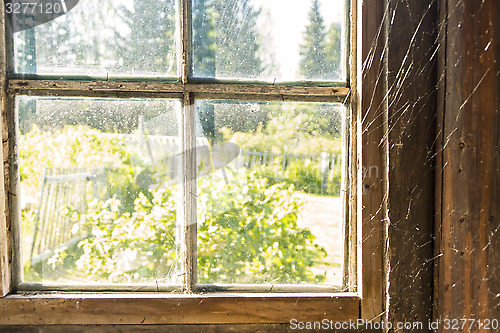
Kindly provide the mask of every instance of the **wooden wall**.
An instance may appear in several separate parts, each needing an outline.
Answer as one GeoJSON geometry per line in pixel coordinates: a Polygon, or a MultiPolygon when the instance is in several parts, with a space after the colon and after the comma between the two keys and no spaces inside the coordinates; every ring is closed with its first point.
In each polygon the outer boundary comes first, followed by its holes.
{"type": "Polygon", "coordinates": [[[433,272],[433,236],[435,151],[437,88],[437,52],[438,10],[436,1],[409,0],[407,1],[388,1],[385,22],[387,41],[386,76],[387,80],[385,92],[386,97],[388,148],[387,227],[387,291],[387,322],[421,322],[426,326],[431,319],[433,272]]]}
{"type": "MultiPolygon", "coordinates": [[[[380,172],[375,179],[363,178],[363,228],[371,227],[371,235],[384,237],[385,245],[381,250],[383,276],[382,280],[376,280],[377,274],[366,276],[362,282],[363,294],[367,301],[361,305],[363,318],[376,317],[389,322],[421,322],[426,324],[432,318],[433,252],[435,155],[437,88],[437,63],[438,7],[436,1],[409,0],[405,1],[390,0],[386,1],[365,1],[362,8],[363,18],[361,33],[361,94],[362,166],[368,169],[375,165],[380,172]],[[382,286],[381,298],[375,297],[376,303],[369,299],[378,294],[374,285],[382,286]]],[[[375,258],[378,253],[363,251],[363,255],[375,258]]]]}
{"type": "MultiPolygon", "coordinates": [[[[500,319],[500,119],[499,115],[500,49],[499,0],[442,0],[440,4],[443,22],[448,22],[441,33],[440,64],[440,102],[438,110],[439,145],[437,169],[436,196],[436,250],[437,264],[435,274],[435,317],[441,319],[500,319]]],[[[471,332],[493,332],[476,326],[471,332]]]]}

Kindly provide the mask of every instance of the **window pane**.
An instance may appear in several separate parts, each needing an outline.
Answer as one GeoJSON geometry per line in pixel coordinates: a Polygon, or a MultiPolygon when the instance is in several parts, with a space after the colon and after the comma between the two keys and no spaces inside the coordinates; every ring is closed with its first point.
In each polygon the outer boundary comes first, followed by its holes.
{"type": "Polygon", "coordinates": [[[255,79],[271,81],[320,80],[345,80],[345,6],[346,0],[275,0],[271,1],[259,0],[193,0],[193,58],[194,76],[208,78],[255,79]]]}
{"type": "Polygon", "coordinates": [[[343,244],[344,240],[342,211],[343,205],[340,197],[342,153],[341,148],[343,106],[333,104],[207,101],[198,101],[196,105],[198,118],[197,139],[198,197],[197,201],[198,219],[198,283],[230,283],[243,284],[266,283],[325,283],[341,287],[342,282],[343,244]]]}
{"type": "Polygon", "coordinates": [[[177,179],[179,141],[178,120],[180,101],[166,99],[146,100],[131,100],[71,98],[17,97],[17,107],[19,118],[19,155],[21,187],[22,243],[24,278],[26,282],[50,281],[67,282],[145,283],[150,282],[173,284],[179,282],[179,239],[176,226],[180,188],[177,179]]]}
{"type": "Polygon", "coordinates": [[[82,0],[68,13],[54,20],[30,29],[15,33],[16,69],[17,73],[56,75],[61,74],[69,75],[128,76],[176,76],[176,0],[82,0]]]}

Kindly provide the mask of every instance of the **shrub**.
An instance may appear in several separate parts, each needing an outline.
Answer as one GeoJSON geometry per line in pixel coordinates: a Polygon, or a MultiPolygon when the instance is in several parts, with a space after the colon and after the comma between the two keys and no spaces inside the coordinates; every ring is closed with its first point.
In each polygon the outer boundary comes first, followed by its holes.
{"type": "Polygon", "coordinates": [[[267,179],[258,177],[256,173],[250,173],[247,179],[240,180],[239,184],[224,184],[216,187],[213,182],[204,181],[199,194],[201,205],[205,215],[201,217],[198,236],[198,274],[200,282],[209,283],[217,282],[224,283],[279,283],[320,282],[324,280],[324,275],[313,275],[309,269],[322,260],[326,254],[325,250],[314,244],[314,237],[308,229],[297,227],[297,217],[302,204],[294,195],[293,187],[280,182],[269,187],[267,179]]]}
{"type": "MultiPolygon", "coordinates": [[[[66,206],[68,213],[74,218],[75,228],[81,228],[91,231],[91,236],[80,242],[77,248],[60,249],[40,268],[30,268],[28,262],[25,272],[34,279],[46,278],[48,273],[55,279],[66,274],[71,274],[71,279],[84,281],[89,279],[111,282],[143,282],[162,279],[174,283],[179,281],[179,231],[177,227],[177,185],[166,189],[148,190],[137,185],[136,177],[141,169],[141,161],[128,151],[122,141],[82,126],[67,126],[52,133],[42,132],[36,127],[20,139],[21,173],[22,186],[38,194],[44,169],[50,167],[73,167],[84,165],[89,168],[107,166],[108,200],[102,199],[91,202],[86,212],[77,212],[66,206]]],[[[271,282],[275,283],[322,282],[325,276],[311,273],[311,267],[323,261],[326,254],[324,249],[314,244],[314,237],[309,230],[297,227],[297,215],[302,204],[294,195],[294,188],[274,177],[271,182],[254,172],[246,177],[235,175],[229,185],[209,177],[199,178],[198,209],[198,269],[200,282],[250,283],[271,282]]],[[[34,214],[23,214],[23,227],[33,229],[34,214]]]]}
{"type": "MultiPolygon", "coordinates": [[[[323,260],[326,255],[325,250],[314,244],[314,237],[309,230],[297,227],[297,215],[301,204],[293,195],[293,188],[280,183],[268,187],[265,179],[256,179],[252,174],[248,183],[219,186],[209,180],[202,181],[199,197],[198,258],[198,274],[200,283],[253,283],[270,282],[275,283],[320,282],[324,280],[324,275],[312,275],[310,268],[323,260]]],[[[79,244],[83,251],[75,266],[83,275],[111,282],[136,282],[163,279],[175,283],[178,279],[178,241],[176,237],[176,214],[175,193],[170,190],[154,190],[151,204],[141,192],[136,200],[134,213],[120,213],[120,202],[114,198],[104,202],[94,202],[88,213],[81,216],[83,226],[92,228],[92,236],[79,244]]]]}

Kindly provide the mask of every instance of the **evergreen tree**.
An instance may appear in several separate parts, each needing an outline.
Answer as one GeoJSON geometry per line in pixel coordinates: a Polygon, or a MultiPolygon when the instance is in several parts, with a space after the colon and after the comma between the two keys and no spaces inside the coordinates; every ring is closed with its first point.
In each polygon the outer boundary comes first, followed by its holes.
{"type": "Polygon", "coordinates": [[[39,73],[45,67],[53,68],[58,67],[69,69],[74,68],[80,73],[82,68],[92,68],[92,72],[107,71],[115,71],[123,61],[122,57],[125,52],[126,43],[123,28],[124,13],[127,9],[123,6],[117,6],[110,1],[92,0],[86,0],[62,17],[36,27],[36,53],[39,73]]]}
{"type": "MultiPolygon", "coordinates": [[[[73,47],[71,37],[70,22],[67,15],[63,15],[63,16],[53,21],[44,24],[34,29],[29,29],[24,33],[29,33],[29,30],[33,30],[33,37],[36,41],[36,48],[32,49],[31,52],[34,56],[35,59],[39,59],[38,62],[41,62],[42,67],[61,67],[66,63],[71,62],[70,55],[73,47]]],[[[30,58],[22,55],[21,59],[28,59],[30,58]]],[[[28,40],[27,37],[23,38],[24,42],[28,40]]]]}
{"type": "MultiPolygon", "coordinates": [[[[194,75],[198,77],[213,78],[258,78],[264,70],[264,66],[259,54],[260,48],[259,33],[257,29],[257,21],[260,11],[253,8],[249,0],[194,0],[193,5],[193,59],[194,75]]],[[[216,104],[203,101],[197,104],[198,120],[204,135],[212,143],[222,140],[222,135],[219,131],[220,127],[227,126],[232,127],[235,116],[230,119],[224,109],[229,107],[231,115],[247,114],[245,105],[235,104],[216,104]]]]}
{"type": "Polygon", "coordinates": [[[113,1],[87,0],[64,16],[36,28],[37,52],[38,62],[41,66],[56,67],[90,67],[99,72],[110,71],[117,75],[117,72],[129,75],[157,74],[176,76],[175,9],[175,0],[142,1],[134,0],[132,10],[113,1]]]}
{"type": "Polygon", "coordinates": [[[215,41],[215,32],[216,26],[215,21],[216,13],[211,0],[194,0],[193,5],[193,62],[196,76],[212,78],[215,77],[215,52],[216,48],[215,41]]]}
{"type": "Polygon", "coordinates": [[[341,31],[341,23],[335,22],[331,24],[327,37],[326,50],[326,59],[327,63],[331,66],[332,72],[331,74],[333,79],[341,79],[341,60],[342,62],[341,49],[342,42],[341,40],[342,36],[341,31]]]}
{"type": "Polygon", "coordinates": [[[324,22],[320,12],[319,4],[318,0],[313,0],[312,7],[308,15],[309,21],[304,36],[304,42],[300,47],[300,53],[301,57],[300,64],[300,72],[303,77],[310,80],[315,79],[325,79],[331,76],[332,69],[330,65],[327,61],[326,52],[326,36],[324,22]]]}
{"type": "Polygon", "coordinates": [[[257,21],[260,11],[253,8],[249,0],[195,0],[193,7],[194,71],[196,76],[207,77],[252,78],[258,78],[264,70],[260,54],[260,37],[257,28],[257,21]]]}
{"type": "Polygon", "coordinates": [[[176,59],[175,24],[175,0],[160,0],[154,1],[134,0],[134,7],[133,11],[128,11],[125,16],[125,21],[130,29],[130,33],[127,37],[128,48],[125,54],[124,65],[127,73],[134,73],[143,74],[158,73],[176,76],[176,59]]]}
{"type": "Polygon", "coordinates": [[[260,11],[253,8],[249,0],[215,0],[215,7],[219,13],[218,26],[218,33],[216,38],[217,50],[216,56],[217,62],[217,71],[222,76],[233,77],[258,78],[263,71],[262,64],[259,54],[260,50],[259,37],[259,33],[257,30],[257,21],[260,11]]]}

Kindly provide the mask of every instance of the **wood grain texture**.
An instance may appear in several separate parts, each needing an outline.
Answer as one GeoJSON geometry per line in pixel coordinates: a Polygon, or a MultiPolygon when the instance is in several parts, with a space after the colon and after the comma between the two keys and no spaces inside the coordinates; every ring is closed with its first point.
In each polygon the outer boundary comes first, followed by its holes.
{"type": "Polygon", "coordinates": [[[195,113],[194,100],[190,94],[186,94],[183,102],[182,117],[179,126],[182,132],[180,135],[183,139],[179,152],[182,152],[182,166],[184,170],[183,176],[182,203],[182,215],[180,219],[182,221],[181,230],[181,255],[182,259],[181,264],[182,275],[184,291],[192,293],[197,282],[197,208],[196,183],[196,154],[195,113]]]}
{"type": "MultiPolygon", "coordinates": [[[[0,170],[0,298],[6,295],[12,290],[11,279],[11,264],[10,245],[7,221],[6,206],[6,197],[5,192],[6,190],[4,182],[4,169],[3,166],[0,170]]],[[[4,93],[1,93],[1,104],[3,108],[9,105],[9,97],[4,93]]],[[[0,85],[5,93],[6,83],[5,78],[0,81],[0,85]]],[[[0,161],[4,162],[4,150],[3,147],[0,151],[0,161]]],[[[3,125],[0,128],[0,135],[3,139],[3,125]]]]}
{"type": "Polygon", "coordinates": [[[360,130],[358,134],[361,150],[361,161],[360,166],[361,188],[358,194],[361,198],[359,206],[361,210],[361,245],[362,251],[360,263],[361,290],[362,296],[361,318],[369,320],[381,320],[384,310],[384,292],[385,286],[383,262],[384,232],[384,182],[386,161],[385,160],[386,153],[385,148],[381,143],[384,137],[383,127],[384,111],[384,70],[382,61],[384,48],[382,27],[384,14],[383,1],[361,1],[359,14],[362,20],[358,29],[361,34],[357,51],[361,54],[361,62],[358,73],[360,101],[358,105],[359,111],[360,130]],[[368,172],[371,170],[378,170],[378,172],[368,172]]]}
{"type": "Polygon", "coordinates": [[[351,87],[348,112],[349,117],[345,119],[345,126],[348,130],[344,142],[346,146],[346,160],[345,179],[346,191],[342,194],[345,201],[346,208],[344,212],[346,241],[344,245],[345,256],[344,259],[344,272],[348,274],[344,282],[347,289],[352,292],[358,292],[358,287],[362,284],[361,275],[361,250],[359,236],[362,229],[359,216],[360,210],[358,206],[360,200],[358,200],[361,186],[359,180],[361,173],[359,169],[360,161],[360,147],[359,145],[361,136],[359,134],[361,121],[360,96],[359,92],[360,84],[360,67],[358,63],[362,55],[358,51],[360,36],[358,31],[359,25],[355,22],[358,22],[360,3],[356,0],[352,0],[350,8],[351,35],[350,66],[350,79],[351,87]]]}
{"type": "MultiPolygon", "coordinates": [[[[439,319],[467,318],[480,319],[500,319],[500,244],[498,240],[500,227],[500,206],[498,201],[500,197],[500,137],[499,96],[500,27],[498,1],[486,0],[480,3],[470,0],[444,0],[442,8],[447,8],[447,38],[445,54],[446,76],[443,131],[442,184],[439,188],[442,200],[440,219],[435,221],[440,230],[437,247],[439,260],[436,290],[436,313],[439,319]]],[[[466,328],[464,332],[483,332],[492,331],[477,326],[470,329],[466,328]]],[[[449,331],[442,328],[442,332],[449,331]]]]}
{"type": "MultiPolygon", "coordinates": [[[[4,182],[4,172],[3,168],[0,168],[0,298],[6,295],[12,290],[11,269],[11,262],[10,243],[8,235],[9,226],[7,224],[6,203],[6,188],[4,182]]],[[[7,46],[9,44],[2,43],[0,50],[0,94],[2,110],[9,106],[10,99],[6,92],[7,90],[7,74],[9,66],[7,46]]],[[[6,20],[4,11],[0,10],[0,41],[6,41],[6,20]]],[[[0,126],[0,136],[3,141],[6,136],[7,131],[5,126],[2,121],[2,126],[0,126]]],[[[4,162],[4,146],[0,151],[0,161],[4,162]]],[[[0,0],[0,8],[4,8],[4,1],[0,0]]]]}
{"type": "Polygon", "coordinates": [[[42,95],[58,93],[71,94],[78,96],[83,92],[87,95],[108,93],[111,97],[117,94],[125,94],[128,92],[148,94],[154,96],[159,93],[166,94],[183,93],[187,92],[209,94],[213,96],[220,95],[246,94],[276,96],[317,96],[344,97],[348,95],[349,89],[345,87],[326,87],[304,86],[280,85],[252,84],[226,83],[198,83],[200,84],[188,83],[184,84],[177,82],[144,82],[122,81],[61,81],[39,80],[9,80],[9,88],[11,92],[21,94],[29,93],[35,95],[42,95]]]}
{"type": "MultiPolygon", "coordinates": [[[[436,141],[436,148],[435,163],[436,167],[435,194],[435,214],[434,237],[434,252],[433,263],[434,267],[433,282],[433,301],[439,298],[439,282],[442,275],[440,262],[441,252],[440,247],[443,234],[442,229],[443,225],[442,210],[443,163],[443,146],[445,141],[444,134],[444,123],[446,88],[446,54],[447,32],[447,19],[448,15],[447,10],[447,0],[440,0],[438,4],[439,19],[438,30],[438,55],[437,96],[436,141]]],[[[433,303],[432,315],[433,319],[438,318],[439,314],[438,303],[435,301],[433,303]]]]}
{"type": "MultiPolygon", "coordinates": [[[[136,333],[157,332],[180,333],[197,333],[201,332],[206,333],[263,333],[292,332],[297,332],[297,329],[291,329],[290,325],[286,324],[225,324],[223,325],[83,325],[45,326],[0,326],[0,333],[75,333],[79,332],[92,333],[136,333]]],[[[348,329],[339,331],[330,331],[328,332],[349,333],[356,333],[360,331],[348,329]]],[[[361,331],[364,333],[380,333],[383,331],[366,329],[361,331]]],[[[318,332],[318,330],[310,329],[299,330],[304,333],[311,332],[318,332]]]]}
{"type": "Polygon", "coordinates": [[[435,1],[409,0],[403,3],[399,1],[389,1],[386,19],[387,56],[387,87],[386,96],[389,164],[388,173],[388,209],[386,270],[388,311],[386,320],[392,322],[428,322],[432,318],[433,254],[434,180],[434,158],[436,131],[436,110],[437,98],[436,94],[437,38],[437,6],[435,1]]]}
{"type": "Polygon", "coordinates": [[[359,315],[359,299],[354,297],[315,297],[299,296],[295,297],[277,296],[246,296],[242,295],[210,296],[196,295],[170,296],[136,294],[119,297],[115,294],[79,295],[35,296],[26,297],[18,296],[9,296],[0,300],[0,325],[66,325],[126,324],[130,325],[147,324],[212,324],[235,323],[289,323],[292,318],[302,321],[320,321],[326,318],[335,321],[343,321],[356,320],[359,315]]]}

